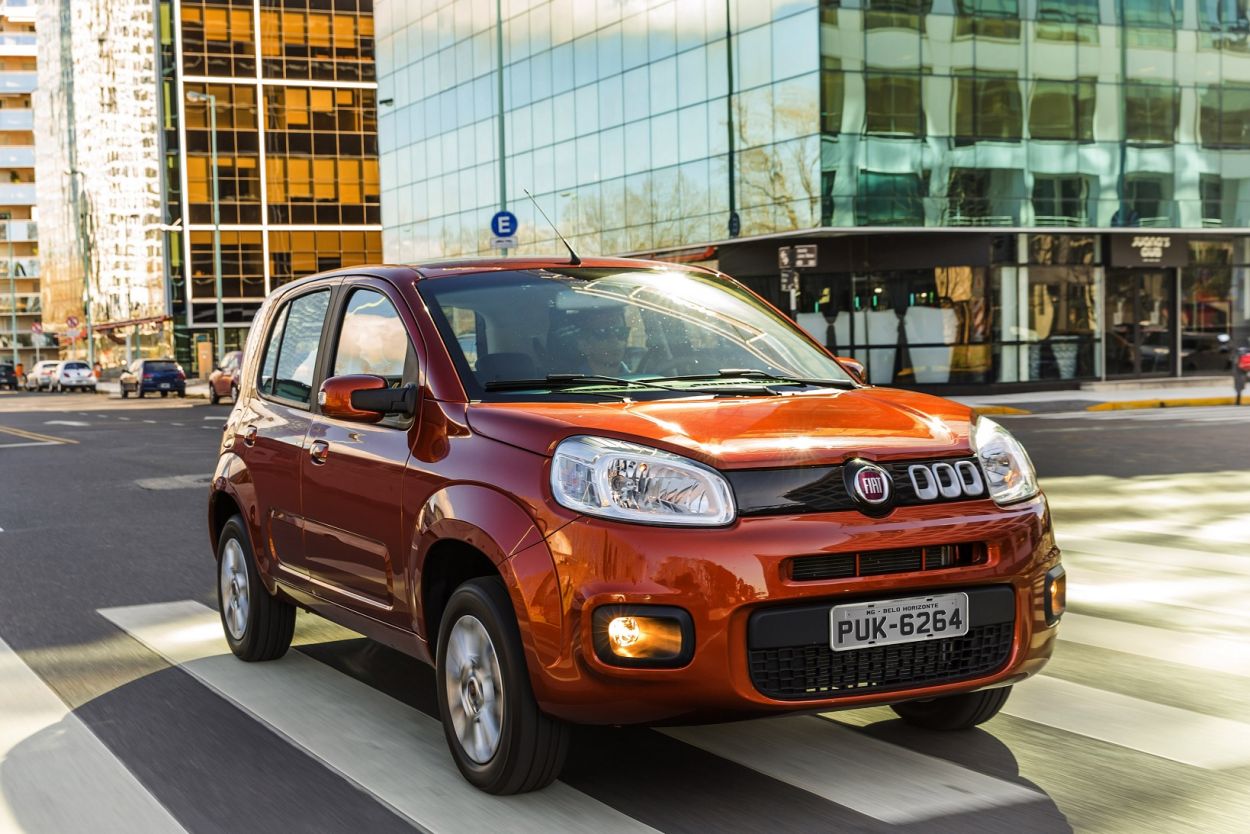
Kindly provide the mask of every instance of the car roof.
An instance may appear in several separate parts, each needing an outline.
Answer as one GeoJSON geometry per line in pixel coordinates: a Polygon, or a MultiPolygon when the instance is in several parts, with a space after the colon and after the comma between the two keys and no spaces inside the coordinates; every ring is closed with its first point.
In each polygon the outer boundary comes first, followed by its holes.
{"type": "Polygon", "coordinates": [[[310,283],[334,277],[373,277],[386,279],[397,285],[413,281],[477,273],[485,273],[509,270],[562,270],[572,268],[638,269],[643,268],[693,271],[715,274],[713,270],[694,265],[641,259],[602,257],[584,257],[574,266],[567,255],[553,256],[530,256],[445,259],[407,265],[364,265],[327,271],[303,277],[282,286],[279,292],[284,295],[310,283]]]}

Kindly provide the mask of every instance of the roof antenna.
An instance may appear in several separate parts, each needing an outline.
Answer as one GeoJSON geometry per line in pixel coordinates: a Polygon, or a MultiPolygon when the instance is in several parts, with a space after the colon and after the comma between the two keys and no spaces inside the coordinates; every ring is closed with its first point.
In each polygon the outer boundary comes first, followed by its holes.
{"type": "Polygon", "coordinates": [[[559,231],[545,213],[532,195],[528,190],[523,188],[523,191],[543,217],[548,223],[568,250],[571,257],[570,265],[576,266],[581,264],[581,260],[568,242],[559,231]]]}

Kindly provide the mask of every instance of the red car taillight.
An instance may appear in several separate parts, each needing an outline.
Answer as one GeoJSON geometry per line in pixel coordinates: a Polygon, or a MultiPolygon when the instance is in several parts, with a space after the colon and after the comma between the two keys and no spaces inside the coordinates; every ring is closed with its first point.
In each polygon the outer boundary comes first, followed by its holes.
{"type": "Polygon", "coordinates": [[[150,373],[144,373],[142,378],[150,380],[154,378],[154,375],[150,373]]]}
{"type": "Polygon", "coordinates": [[[185,372],[180,368],[177,372],[179,380],[185,380],[186,376],[185,372]]]}

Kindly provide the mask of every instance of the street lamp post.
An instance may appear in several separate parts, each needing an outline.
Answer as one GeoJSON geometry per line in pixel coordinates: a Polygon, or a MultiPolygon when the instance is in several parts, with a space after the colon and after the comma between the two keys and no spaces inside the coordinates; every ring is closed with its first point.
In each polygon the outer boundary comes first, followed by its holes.
{"type": "Polygon", "coordinates": [[[214,275],[216,302],[216,341],[214,358],[220,357],[225,351],[224,318],[220,226],[217,150],[216,95],[195,91],[187,91],[187,101],[207,104],[209,117],[211,181],[214,264],[214,275]]]}

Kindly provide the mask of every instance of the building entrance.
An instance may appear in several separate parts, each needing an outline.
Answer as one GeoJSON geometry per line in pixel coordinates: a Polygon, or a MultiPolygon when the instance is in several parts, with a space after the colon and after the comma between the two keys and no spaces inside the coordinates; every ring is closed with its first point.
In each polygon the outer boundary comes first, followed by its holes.
{"type": "Polygon", "coordinates": [[[1113,269],[1108,272],[1106,283],[1105,347],[1107,376],[1115,378],[1169,376],[1176,374],[1175,276],[1173,269],[1113,269]]]}

